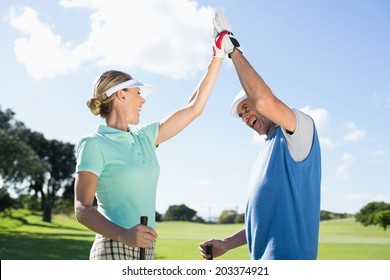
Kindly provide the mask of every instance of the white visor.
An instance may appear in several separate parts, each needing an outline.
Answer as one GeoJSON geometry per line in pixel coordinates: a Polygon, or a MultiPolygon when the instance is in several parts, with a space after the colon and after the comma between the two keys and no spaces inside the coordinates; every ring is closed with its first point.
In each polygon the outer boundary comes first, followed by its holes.
{"type": "Polygon", "coordinates": [[[242,89],[235,97],[230,107],[230,112],[232,116],[238,118],[240,117],[237,108],[240,102],[248,98],[244,90],[242,89]]]}
{"type": "Polygon", "coordinates": [[[145,97],[146,96],[153,92],[155,90],[155,86],[141,83],[134,79],[133,79],[126,81],[110,88],[106,91],[107,98],[108,97],[109,97],[113,94],[119,90],[127,88],[140,88],[140,90],[141,96],[145,97]]]}

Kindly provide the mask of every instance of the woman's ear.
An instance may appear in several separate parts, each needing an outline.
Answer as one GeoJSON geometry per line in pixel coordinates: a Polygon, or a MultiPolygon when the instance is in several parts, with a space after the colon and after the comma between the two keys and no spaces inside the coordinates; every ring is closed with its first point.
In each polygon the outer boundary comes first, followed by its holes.
{"type": "Polygon", "coordinates": [[[126,98],[125,97],[124,91],[122,90],[118,90],[117,94],[116,94],[118,99],[120,100],[118,101],[124,102],[126,98]]]}

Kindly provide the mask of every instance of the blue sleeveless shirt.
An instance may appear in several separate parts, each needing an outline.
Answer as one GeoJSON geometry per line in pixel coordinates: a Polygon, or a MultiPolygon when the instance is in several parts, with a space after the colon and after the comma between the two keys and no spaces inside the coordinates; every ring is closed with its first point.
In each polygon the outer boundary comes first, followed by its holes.
{"type": "Polygon", "coordinates": [[[296,259],[316,259],[318,247],[318,238],[320,215],[320,198],[321,162],[320,147],[315,126],[312,147],[306,159],[301,162],[297,162],[291,157],[284,134],[281,127],[277,127],[273,134],[268,136],[263,150],[260,154],[253,169],[249,185],[249,194],[246,210],[246,234],[251,259],[281,259],[285,260],[296,259]]]}

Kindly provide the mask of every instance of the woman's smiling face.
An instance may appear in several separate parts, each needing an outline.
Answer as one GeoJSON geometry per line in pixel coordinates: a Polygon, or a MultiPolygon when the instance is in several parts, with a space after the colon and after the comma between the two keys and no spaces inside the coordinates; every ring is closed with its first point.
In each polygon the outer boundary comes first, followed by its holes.
{"type": "Polygon", "coordinates": [[[144,103],[145,103],[145,99],[140,95],[140,89],[138,88],[131,88],[126,90],[126,101],[129,111],[128,109],[127,117],[128,123],[133,124],[137,124],[139,123],[140,115],[141,110],[144,103]]]}

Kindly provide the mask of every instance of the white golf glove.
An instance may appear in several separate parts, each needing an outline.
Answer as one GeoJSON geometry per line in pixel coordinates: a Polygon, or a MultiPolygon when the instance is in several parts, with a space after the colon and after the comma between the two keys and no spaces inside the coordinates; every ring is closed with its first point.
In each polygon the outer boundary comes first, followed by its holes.
{"type": "Polygon", "coordinates": [[[230,54],[235,50],[233,49],[237,49],[241,52],[239,43],[231,31],[231,27],[228,21],[228,18],[221,12],[217,12],[213,21],[214,25],[214,32],[215,44],[218,49],[219,50],[223,50],[230,58],[230,54]],[[218,40],[222,40],[222,45],[219,49],[218,47],[218,40]]]}
{"type": "Polygon", "coordinates": [[[223,31],[218,35],[214,37],[213,44],[213,48],[212,57],[217,57],[222,58],[224,59],[226,55],[223,44],[223,40],[224,38],[228,33],[228,31],[223,31]]]}

